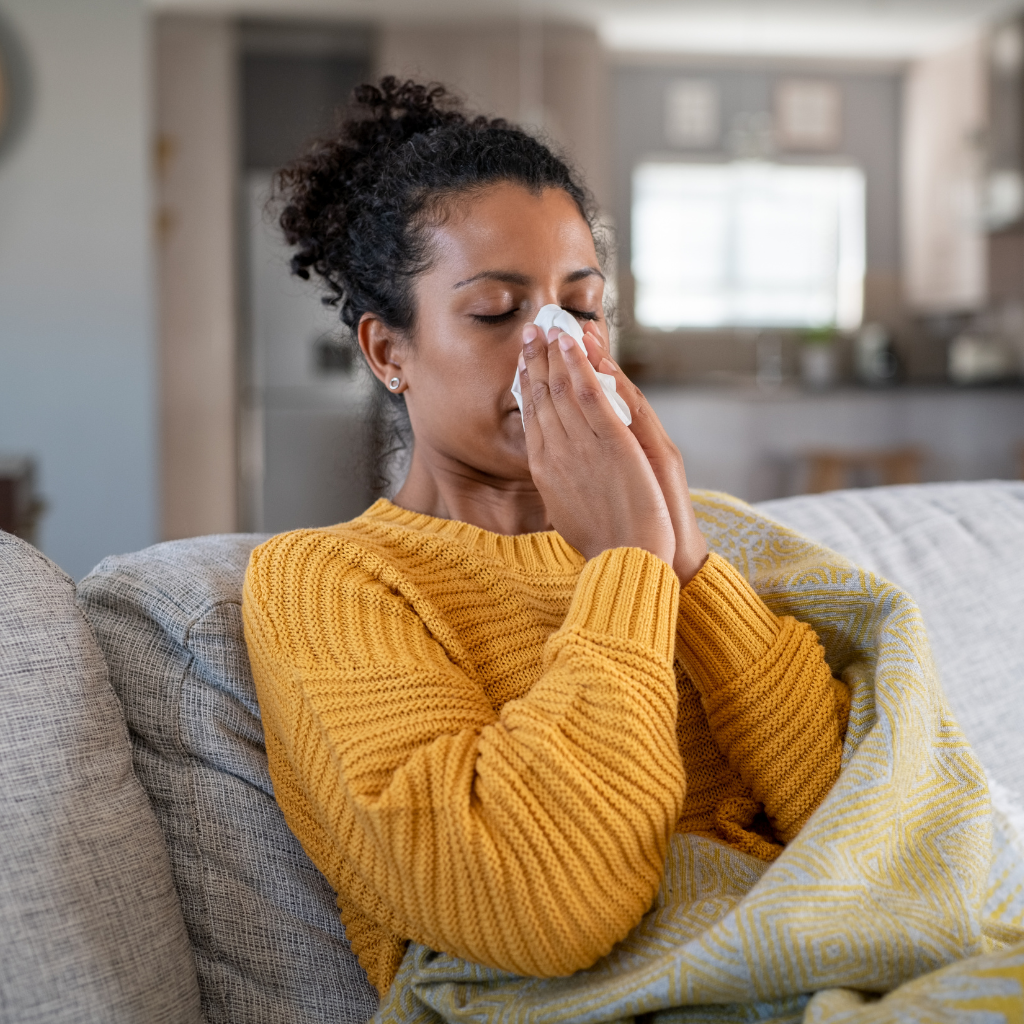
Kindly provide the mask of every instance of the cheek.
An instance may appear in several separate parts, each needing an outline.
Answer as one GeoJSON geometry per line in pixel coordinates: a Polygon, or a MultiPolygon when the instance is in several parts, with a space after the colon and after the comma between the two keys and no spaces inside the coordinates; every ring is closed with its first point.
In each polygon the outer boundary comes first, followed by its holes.
{"type": "Polygon", "coordinates": [[[431,332],[431,337],[423,337],[417,348],[416,388],[421,410],[435,424],[476,422],[481,430],[494,430],[505,406],[513,400],[510,393],[521,343],[517,332],[500,335],[493,331],[467,331],[463,324],[460,332],[453,324],[446,332],[431,332]]]}
{"type": "Polygon", "coordinates": [[[521,341],[514,344],[519,332],[514,328],[499,332],[491,327],[477,328],[469,327],[463,322],[451,323],[445,333],[435,337],[433,351],[436,355],[431,368],[433,377],[449,387],[461,390],[465,386],[472,386],[474,391],[483,390],[489,392],[511,385],[521,341]]]}

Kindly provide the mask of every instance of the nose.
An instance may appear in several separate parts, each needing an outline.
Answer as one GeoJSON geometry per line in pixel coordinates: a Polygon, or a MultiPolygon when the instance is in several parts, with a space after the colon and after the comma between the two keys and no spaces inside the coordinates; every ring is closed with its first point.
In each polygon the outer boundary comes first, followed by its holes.
{"type": "Polygon", "coordinates": [[[560,300],[557,288],[553,283],[539,288],[535,295],[531,296],[531,315],[535,316],[540,309],[547,305],[553,305],[560,306],[560,300]]]}

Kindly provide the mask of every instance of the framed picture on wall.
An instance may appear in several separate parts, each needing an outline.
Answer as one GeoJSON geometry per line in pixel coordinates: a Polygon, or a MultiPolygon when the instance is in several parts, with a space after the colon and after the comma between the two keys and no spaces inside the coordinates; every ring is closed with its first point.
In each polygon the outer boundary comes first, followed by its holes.
{"type": "Polygon", "coordinates": [[[836,84],[827,80],[807,79],[784,79],[777,84],[775,91],[775,109],[777,140],[780,148],[798,151],[834,151],[840,147],[842,132],[842,107],[840,90],[836,84]]]}
{"type": "Polygon", "coordinates": [[[664,129],[666,141],[672,146],[684,148],[714,148],[719,143],[720,131],[720,99],[717,85],[710,80],[686,78],[670,82],[665,92],[664,129]]]}

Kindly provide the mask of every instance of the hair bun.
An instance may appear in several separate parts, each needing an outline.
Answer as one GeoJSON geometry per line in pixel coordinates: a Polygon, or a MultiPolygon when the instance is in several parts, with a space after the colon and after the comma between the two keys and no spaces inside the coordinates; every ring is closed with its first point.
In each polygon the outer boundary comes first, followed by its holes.
{"type": "Polygon", "coordinates": [[[481,116],[470,121],[457,98],[439,83],[422,84],[386,75],[378,85],[362,84],[354,89],[351,103],[342,111],[342,122],[336,135],[316,141],[308,152],[277,174],[277,197],[286,201],[280,220],[287,242],[299,246],[290,263],[294,273],[307,280],[311,269],[321,275],[337,301],[347,289],[326,268],[337,262],[366,203],[380,197],[382,177],[387,168],[389,155],[414,136],[450,127],[488,124],[481,116]]]}
{"type": "Polygon", "coordinates": [[[469,121],[459,101],[442,84],[432,83],[425,85],[409,80],[401,82],[394,76],[385,76],[378,85],[364,84],[355,87],[345,133],[351,143],[367,152],[398,145],[415,135],[447,125],[469,121]]]}

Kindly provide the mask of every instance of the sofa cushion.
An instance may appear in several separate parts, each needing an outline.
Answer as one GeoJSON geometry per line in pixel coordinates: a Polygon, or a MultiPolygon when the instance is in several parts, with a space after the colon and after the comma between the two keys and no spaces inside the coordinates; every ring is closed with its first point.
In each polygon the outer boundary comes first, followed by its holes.
{"type": "Polygon", "coordinates": [[[95,629],[131,731],[136,771],[151,797],[170,849],[172,866],[196,958],[204,1011],[211,1024],[364,1022],[376,1009],[376,995],[349,949],[330,888],[289,830],[272,794],[257,701],[243,636],[240,605],[243,577],[251,548],[264,539],[254,535],[233,535],[164,543],[135,554],[105,559],[79,586],[80,604],[95,629]]]}
{"type": "Polygon", "coordinates": [[[4,726],[0,736],[0,1018],[9,1024],[91,1024],[96,1021],[198,1024],[202,1020],[196,972],[163,838],[146,795],[133,771],[127,730],[95,638],[75,603],[75,583],[26,542],[0,531],[0,697],[4,726]]]}
{"type": "Polygon", "coordinates": [[[992,778],[1019,794],[1024,794],[1024,503],[1024,482],[988,482],[921,485],[844,491],[766,502],[757,506],[765,513],[821,542],[907,590],[921,607],[943,686],[962,727],[992,778]]]}

